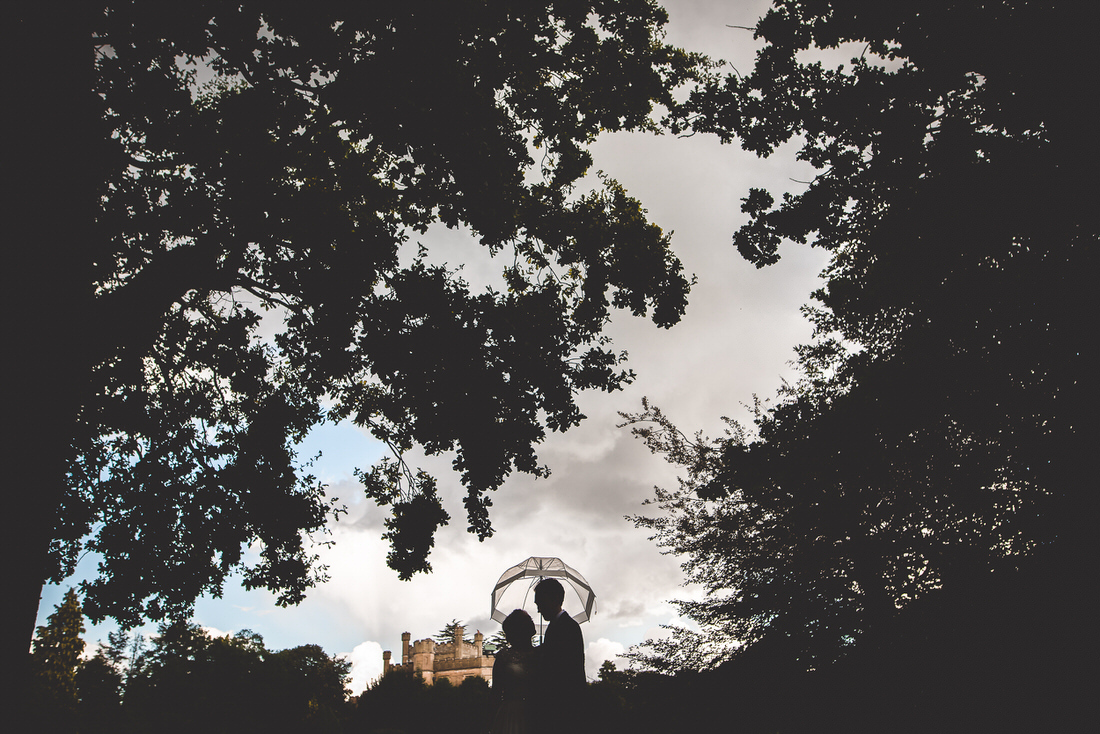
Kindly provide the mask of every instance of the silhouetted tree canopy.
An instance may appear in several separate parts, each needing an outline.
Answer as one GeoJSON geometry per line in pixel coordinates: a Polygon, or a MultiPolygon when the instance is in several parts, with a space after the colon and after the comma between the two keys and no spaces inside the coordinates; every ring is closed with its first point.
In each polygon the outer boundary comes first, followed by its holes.
{"type": "Polygon", "coordinates": [[[261,636],[248,630],[216,638],[193,623],[180,621],[161,625],[147,652],[130,666],[123,682],[117,684],[113,709],[110,705],[109,683],[122,679],[122,665],[112,662],[111,645],[105,646],[81,668],[81,731],[92,729],[136,731],[339,731],[339,722],[350,714],[345,687],[351,664],[345,659],[330,656],[314,644],[278,651],[268,650],[261,636]]]}
{"type": "Polygon", "coordinates": [[[497,697],[493,695],[486,680],[478,676],[468,676],[455,686],[448,678],[437,678],[433,684],[426,684],[419,674],[404,670],[390,672],[371,684],[356,700],[353,714],[345,727],[345,731],[386,732],[405,732],[409,734],[428,734],[442,730],[452,731],[458,734],[478,734],[487,731],[498,703],[497,697]]]}
{"type": "Polygon", "coordinates": [[[683,314],[688,284],[664,234],[616,182],[605,178],[589,194],[577,185],[593,161],[586,148],[600,131],[655,129],[653,105],[673,106],[670,91],[693,73],[695,59],[660,42],[665,13],[647,0],[580,2],[537,3],[179,3],[169,6],[130,2],[83,7],[23,6],[12,19],[12,73],[27,101],[14,136],[24,153],[12,208],[18,216],[9,333],[20,354],[9,388],[20,428],[11,449],[24,465],[12,482],[36,488],[21,499],[29,561],[19,580],[23,647],[30,636],[32,590],[70,575],[83,552],[100,557],[99,576],[84,584],[85,610],[94,619],[185,618],[196,596],[220,593],[226,574],[240,569],[245,586],[272,589],[281,604],[295,603],[321,575],[308,541],[340,507],[298,462],[293,446],[320,420],[352,420],[389,446],[394,456],[362,474],[369,496],[392,509],[389,564],[404,578],[427,569],[435,529],[449,520],[430,476],[404,464],[404,454],[417,445],[429,454],[454,451],[470,532],[491,536],[488,495],[513,471],[544,475],[534,450],[546,433],[578,424],[577,390],[616,390],[632,377],[600,332],[615,308],[670,326],[683,314]],[[452,266],[432,265],[414,240],[435,223],[469,231],[504,272],[500,288],[474,291],[452,266]],[[246,562],[242,549],[258,548],[258,561],[246,562]]]}
{"type": "Polygon", "coordinates": [[[757,644],[808,669],[834,661],[874,631],[887,628],[919,599],[1015,578],[1016,568],[1036,557],[1047,574],[1058,574],[1061,594],[1077,594],[1095,504],[1090,459],[1096,401],[1097,323],[1092,295],[1100,229],[1090,181],[1099,159],[1087,93],[1098,84],[1089,26],[1058,3],[777,2],[755,29],[764,45],[750,74],[713,78],[689,100],[683,123],[768,156],[789,139],[819,172],[803,189],[776,202],[766,190],[752,189],[742,202],[750,220],[733,237],[741,254],[760,268],[778,261],[781,243],[810,244],[832,254],[809,314],[816,337],[797,351],[802,378],[782,391],[774,405],[759,404],[754,433],[735,425],[720,439],[684,436],[654,407],[629,417],[652,447],[686,469],[680,489],[659,491],[656,502],[668,513],[638,520],[666,550],[685,555],[685,569],[710,595],[680,606],[703,632],[680,631],[639,657],[659,668],[708,667],[757,644]],[[822,50],[841,48],[856,56],[843,67],[816,61],[822,50]]]}
{"type": "Polygon", "coordinates": [[[79,726],[77,730],[81,732],[104,733],[124,731],[122,713],[123,674],[120,669],[114,666],[101,650],[94,655],[81,663],[76,674],[76,683],[79,694],[78,716],[79,726]]]}

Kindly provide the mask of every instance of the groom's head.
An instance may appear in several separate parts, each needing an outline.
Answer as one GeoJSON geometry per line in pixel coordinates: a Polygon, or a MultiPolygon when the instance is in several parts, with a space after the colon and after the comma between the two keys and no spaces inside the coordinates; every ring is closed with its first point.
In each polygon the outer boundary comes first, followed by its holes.
{"type": "Polygon", "coordinates": [[[552,621],[561,610],[565,595],[563,586],[556,579],[548,578],[539,582],[535,589],[535,604],[542,617],[548,621],[552,621]]]}

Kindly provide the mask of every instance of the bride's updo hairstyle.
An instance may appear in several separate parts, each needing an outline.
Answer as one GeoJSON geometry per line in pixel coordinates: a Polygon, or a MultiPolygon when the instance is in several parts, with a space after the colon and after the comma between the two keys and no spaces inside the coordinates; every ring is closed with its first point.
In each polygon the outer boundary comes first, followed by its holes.
{"type": "Polygon", "coordinates": [[[529,614],[521,609],[517,609],[508,615],[502,624],[502,628],[507,639],[510,645],[515,645],[517,640],[525,640],[529,643],[536,633],[536,628],[529,614]]]}

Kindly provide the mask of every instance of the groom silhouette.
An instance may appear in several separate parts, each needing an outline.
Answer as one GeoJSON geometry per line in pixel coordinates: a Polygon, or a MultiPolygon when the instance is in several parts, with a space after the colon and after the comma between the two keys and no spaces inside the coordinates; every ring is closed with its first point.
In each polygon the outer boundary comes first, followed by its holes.
{"type": "MultiPolygon", "coordinates": [[[[560,582],[551,578],[540,581],[535,590],[535,604],[541,616],[549,623],[542,643],[538,648],[538,666],[544,701],[552,702],[554,709],[567,712],[579,706],[586,681],[584,666],[584,649],[583,636],[578,623],[562,609],[564,590],[560,582]]],[[[547,726],[552,722],[544,721],[547,726]]]]}

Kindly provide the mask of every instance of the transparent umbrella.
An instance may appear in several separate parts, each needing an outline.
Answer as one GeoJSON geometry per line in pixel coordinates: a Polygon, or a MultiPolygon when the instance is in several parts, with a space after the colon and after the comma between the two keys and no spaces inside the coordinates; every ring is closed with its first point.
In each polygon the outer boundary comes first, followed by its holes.
{"type": "MultiPolygon", "coordinates": [[[[494,586],[492,593],[491,618],[501,624],[514,609],[524,609],[529,605],[533,608],[534,588],[542,578],[558,578],[567,592],[563,608],[579,623],[585,622],[596,612],[595,595],[587,580],[577,571],[556,558],[548,557],[531,557],[505,571],[494,586]]],[[[532,618],[539,621],[539,615],[534,611],[532,618]]]]}

